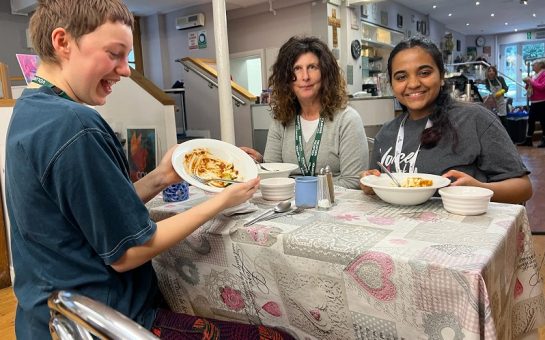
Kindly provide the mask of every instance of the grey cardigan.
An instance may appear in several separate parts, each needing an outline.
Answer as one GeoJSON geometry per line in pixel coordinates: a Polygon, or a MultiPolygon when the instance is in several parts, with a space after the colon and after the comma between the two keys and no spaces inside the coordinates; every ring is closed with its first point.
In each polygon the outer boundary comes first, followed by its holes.
{"type": "MultiPolygon", "coordinates": [[[[320,147],[318,153],[316,168],[316,176],[320,168],[329,165],[334,177],[334,184],[348,188],[355,189],[359,188],[359,173],[368,168],[369,155],[366,137],[361,118],[356,110],[349,106],[335,114],[333,121],[326,119],[324,126],[320,147]]],[[[295,121],[290,122],[285,128],[278,120],[273,120],[269,128],[264,157],[264,162],[280,162],[298,164],[295,149],[295,121]]],[[[316,131],[304,146],[304,152],[307,162],[310,155],[316,131]]],[[[296,169],[293,174],[301,174],[300,169],[296,169]]]]}

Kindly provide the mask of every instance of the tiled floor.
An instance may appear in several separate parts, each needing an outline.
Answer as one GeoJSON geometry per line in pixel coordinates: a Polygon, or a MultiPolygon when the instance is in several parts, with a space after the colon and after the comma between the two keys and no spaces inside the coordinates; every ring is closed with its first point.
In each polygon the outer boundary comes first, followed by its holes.
{"type": "Polygon", "coordinates": [[[530,225],[534,234],[545,234],[545,191],[543,190],[545,187],[545,148],[527,147],[517,146],[518,150],[526,166],[531,172],[530,178],[533,186],[533,196],[526,204],[526,208],[528,213],[530,225]]]}

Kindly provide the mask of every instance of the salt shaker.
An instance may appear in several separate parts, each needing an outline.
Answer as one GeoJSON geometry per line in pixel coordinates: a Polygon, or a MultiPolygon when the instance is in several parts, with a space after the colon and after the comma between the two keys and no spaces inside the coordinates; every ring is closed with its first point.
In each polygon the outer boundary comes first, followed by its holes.
{"type": "Polygon", "coordinates": [[[328,188],[329,190],[330,200],[332,204],[335,202],[335,196],[334,189],[333,178],[330,166],[328,165],[326,165],[325,170],[325,174],[327,181],[328,188]]]}
{"type": "Polygon", "coordinates": [[[317,198],[317,209],[320,210],[329,210],[331,207],[331,202],[329,193],[329,189],[326,176],[327,175],[321,174],[316,177],[318,177],[317,198]]]}

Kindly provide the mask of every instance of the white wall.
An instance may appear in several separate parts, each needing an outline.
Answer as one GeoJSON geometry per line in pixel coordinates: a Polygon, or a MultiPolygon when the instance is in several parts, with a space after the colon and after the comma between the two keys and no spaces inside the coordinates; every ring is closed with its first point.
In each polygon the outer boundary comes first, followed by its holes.
{"type": "Polygon", "coordinates": [[[129,127],[155,128],[157,139],[157,161],[160,161],[163,155],[169,148],[177,143],[175,114],[173,105],[165,106],[150,95],[130,78],[122,78],[113,88],[113,92],[108,98],[106,104],[95,108],[108,123],[115,132],[120,132],[123,137],[127,139],[126,130],[129,127]]]}

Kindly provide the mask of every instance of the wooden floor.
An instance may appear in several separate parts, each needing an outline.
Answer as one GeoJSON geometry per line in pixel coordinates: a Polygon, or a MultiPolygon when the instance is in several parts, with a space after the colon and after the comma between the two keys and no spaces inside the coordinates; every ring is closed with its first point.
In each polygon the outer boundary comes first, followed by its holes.
{"type": "MultiPolygon", "coordinates": [[[[533,188],[533,196],[526,204],[526,208],[528,213],[530,225],[534,234],[539,233],[545,234],[545,190],[543,190],[545,187],[545,148],[527,147],[517,146],[518,150],[526,167],[531,171],[530,177],[533,188]]],[[[533,143],[536,145],[539,143],[535,142],[533,143]]]]}
{"type": "MultiPolygon", "coordinates": [[[[532,173],[530,177],[533,185],[534,193],[532,199],[527,202],[526,207],[529,217],[530,225],[534,234],[533,238],[538,262],[541,266],[540,268],[541,276],[545,278],[545,267],[542,266],[545,261],[545,190],[538,190],[545,188],[545,148],[517,147],[525,164],[532,173]]],[[[16,300],[11,288],[0,289],[0,339],[5,340],[15,340],[14,327],[16,300]]],[[[540,329],[540,340],[545,340],[545,327],[540,329]]]]}

